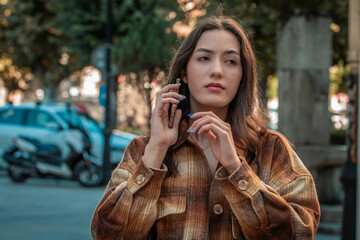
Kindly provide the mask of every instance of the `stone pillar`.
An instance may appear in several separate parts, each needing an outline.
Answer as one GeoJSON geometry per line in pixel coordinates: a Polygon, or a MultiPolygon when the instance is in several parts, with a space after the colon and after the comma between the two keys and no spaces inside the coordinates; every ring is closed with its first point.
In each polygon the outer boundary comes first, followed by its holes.
{"type": "Polygon", "coordinates": [[[278,33],[277,44],[277,72],[279,80],[279,129],[290,141],[296,145],[306,145],[311,144],[324,145],[329,143],[330,135],[330,118],[328,110],[329,70],[331,62],[332,33],[329,27],[331,22],[330,18],[318,17],[308,18],[304,16],[298,16],[290,19],[278,33]]]}
{"type": "Polygon", "coordinates": [[[330,28],[331,18],[317,16],[317,17],[294,16],[278,31],[277,42],[277,72],[279,80],[279,129],[295,146],[295,150],[314,177],[318,192],[320,202],[328,204],[341,204],[342,199],[341,188],[339,181],[340,173],[346,158],[346,146],[330,146],[330,135],[331,127],[330,114],[328,110],[329,74],[329,68],[331,64],[332,34],[330,28]]]}

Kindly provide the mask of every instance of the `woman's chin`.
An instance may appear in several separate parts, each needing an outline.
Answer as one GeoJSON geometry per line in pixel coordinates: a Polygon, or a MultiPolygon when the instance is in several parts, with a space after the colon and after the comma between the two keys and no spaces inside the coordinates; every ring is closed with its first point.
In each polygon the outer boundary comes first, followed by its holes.
{"type": "Polygon", "coordinates": [[[222,98],[222,101],[221,99],[217,100],[215,99],[211,99],[207,101],[202,102],[204,103],[202,104],[204,109],[212,109],[227,108],[229,104],[229,102],[225,102],[222,98]]]}

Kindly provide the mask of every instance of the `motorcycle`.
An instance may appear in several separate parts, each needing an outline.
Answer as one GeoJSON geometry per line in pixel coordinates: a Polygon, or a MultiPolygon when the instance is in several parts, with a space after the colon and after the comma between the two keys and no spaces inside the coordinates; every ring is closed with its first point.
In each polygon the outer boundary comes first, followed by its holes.
{"type": "Polygon", "coordinates": [[[103,173],[101,168],[101,164],[97,163],[96,159],[91,153],[91,140],[86,130],[81,127],[71,126],[64,134],[65,144],[66,148],[61,151],[57,143],[45,143],[35,138],[21,135],[13,139],[13,144],[4,152],[3,159],[9,164],[8,173],[10,178],[16,182],[23,182],[30,177],[48,177],[50,176],[58,178],[77,180],[84,186],[90,187],[99,185],[103,179],[103,173]]]}

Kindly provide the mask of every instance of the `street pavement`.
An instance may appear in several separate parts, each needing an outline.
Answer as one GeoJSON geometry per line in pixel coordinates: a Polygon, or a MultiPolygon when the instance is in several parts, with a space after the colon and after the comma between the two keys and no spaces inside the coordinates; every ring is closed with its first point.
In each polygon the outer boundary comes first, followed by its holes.
{"type": "Polygon", "coordinates": [[[92,214],[104,191],[104,187],[90,188],[81,187],[77,182],[61,180],[47,179],[30,179],[22,184],[13,183],[5,174],[5,172],[0,172],[0,239],[9,240],[81,240],[91,239],[90,232],[90,225],[92,214]]]}
{"type": "MultiPolygon", "coordinates": [[[[104,187],[89,188],[85,188],[81,186],[76,182],[64,180],[44,179],[29,179],[24,183],[20,184],[14,183],[8,178],[6,172],[0,170],[0,239],[7,240],[82,240],[91,239],[90,232],[90,223],[94,210],[104,191],[104,187]]],[[[314,240],[340,240],[339,236],[317,234],[314,240]]]]}

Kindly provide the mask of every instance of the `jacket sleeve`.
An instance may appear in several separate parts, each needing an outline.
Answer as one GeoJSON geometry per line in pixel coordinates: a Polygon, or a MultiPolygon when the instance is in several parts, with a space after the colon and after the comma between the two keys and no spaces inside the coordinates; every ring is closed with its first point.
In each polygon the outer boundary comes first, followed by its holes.
{"type": "Polygon", "coordinates": [[[94,239],[147,239],[150,235],[151,229],[157,217],[157,202],[160,194],[161,186],[167,172],[167,168],[164,164],[161,169],[154,169],[148,168],[142,160],[142,156],[146,143],[145,138],[135,138],[126,149],[122,160],[118,166],[113,172],[104,194],[95,210],[92,220],[91,227],[91,234],[94,239]]]}
{"type": "Polygon", "coordinates": [[[315,186],[312,176],[286,141],[278,137],[276,144],[280,150],[272,155],[271,170],[266,174],[270,175],[268,182],[264,183],[254,172],[245,159],[242,159],[242,163],[239,169],[229,176],[224,167],[217,170],[215,178],[218,182],[222,191],[229,203],[237,225],[246,239],[313,239],[317,229],[320,217],[320,209],[315,186]]]}

